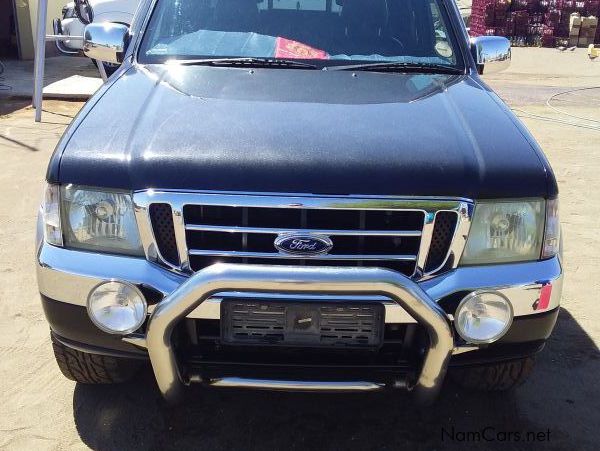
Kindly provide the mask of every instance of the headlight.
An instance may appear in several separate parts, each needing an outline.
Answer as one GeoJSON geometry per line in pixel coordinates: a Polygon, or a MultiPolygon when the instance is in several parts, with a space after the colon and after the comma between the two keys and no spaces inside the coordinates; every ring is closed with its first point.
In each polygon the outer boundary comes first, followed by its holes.
{"type": "Polygon", "coordinates": [[[544,227],[544,200],[529,200],[527,201],[503,201],[477,202],[465,250],[461,259],[461,264],[468,265],[539,260],[544,227]]]}
{"type": "Polygon", "coordinates": [[[61,189],[62,222],[65,247],[112,253],[143,256],[131,195],[120,192],[94,190],[71,185],[67,185],[61,189]]]}

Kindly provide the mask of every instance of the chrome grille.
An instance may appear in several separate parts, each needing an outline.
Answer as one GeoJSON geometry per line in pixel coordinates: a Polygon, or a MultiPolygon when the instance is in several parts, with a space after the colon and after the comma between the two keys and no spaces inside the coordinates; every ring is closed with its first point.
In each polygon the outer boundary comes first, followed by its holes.
{"type": "MultiPolygon", "coordinates": [[[[331,266],[374,266],[390,268],[417,279],[456,265],[464,246],[470,223],[472,205],[471,201],[363,197],[246,195],[210,193],[139,192],[134,195],[143,243],[149,259],[154,259],[182,272],[193,272],[218,262],[282,265],[331,266]],[[328,236],[334,245],[328,253],[311,256],[300,256],[279,251],[274,244],[278,235],[295,234],[328,236]],[[156,237],[156,221],[151,211],[162,211],[151,207],[158,204],[171,206],[175,241],[161,242],[156,237]],[[176,254],[180,258],[163,258],[176,254]]],[[[163,231],[157,236],[165,236],[163,231]]]]}

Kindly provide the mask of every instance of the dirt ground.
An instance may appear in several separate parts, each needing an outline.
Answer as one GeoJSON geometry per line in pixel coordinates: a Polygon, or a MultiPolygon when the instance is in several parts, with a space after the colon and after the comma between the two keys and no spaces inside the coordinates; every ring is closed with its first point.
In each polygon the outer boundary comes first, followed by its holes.
{"type": "MultiPolygon", "coordinates": [[[[566,280],[562,308],[556,331],[539,357],[536,371],[526,384],[511,394],[481,395],[463,391],[448,383],[437,405],[425,411],[417,411],[403,394],[317,395],[190,389],[186,405],[168,410],[162,404],[149,370],[137,382],[121,386],[97,387],[76,384],[62,377],[53,359],[46,322],[38,298],[35,279],[33,238],[36,212],[40,200],[46,165],[55,144],[82,103],[46,101],[42,124],[35,124],[28,102],[0,97],[0,308],[0,392],[3,396],[0,417],[0,448],[13,450],[80,449],[112,450],[139,449],[280,449],[285,450],[316,449],[345,450],[384,449],[599,449],[600,393],[597,386],[600,375],[600,304],[596,298],[600,289],[600,235],[597,228],[600,215],[600,123],[578,119],[550,109],[545,103],[548,97],[570,88],[600,85],[600,61],[589,61],[583,52],[566,53],[545,49],[515,49],[512,68],[508,72],[488,77],[490,83],[518,112],[547,153],[557,175],[561,192],[561,214],[565,243],[566,280]],[[515,432],[540,434],[536,443],[516,439],[515,432]],[[474,442],[467,433],[484,431],[492,441],[474,442]]],[[[550,103],[572,115],[600,119],[600,89],[563,94],[550,103]]]]}

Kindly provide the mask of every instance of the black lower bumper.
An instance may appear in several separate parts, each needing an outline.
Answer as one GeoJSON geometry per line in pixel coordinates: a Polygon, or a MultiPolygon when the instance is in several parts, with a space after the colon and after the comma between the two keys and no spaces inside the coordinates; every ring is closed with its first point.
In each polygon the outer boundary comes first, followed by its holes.
{"type": "Polygon", "coordinates": [[[85,351],[101,354],[117,356],[147,357],[147,353],[132,345],[121,340],[120,336],[112,335],[102,331],[92,323],[85,307],[57,301],[41,295],[41,299],[44,312],[54,336],[65,345],[85,351]]]}
{"type": "MultiPolygon", "coordinates": [[[[86,352],[130,358],[148,358],[147,352],[121,340],[119,336],[108,334],[97,328],[91,321],[84,307],[53,300],[42,295],[41,298],[44,311],[55,339],[70,347],[86,352]]],[[[515,318],[508,333],[500,340],[481,349],[453,356],[450,362],[450,367],[478,365],[527,357],[542,350],[556,323],[559,308],[544,313],[515,318]]],[[[202,359],[195,355],[190,355],[186,360],[191,367],[203,369],[212,374],[242,374],[255,375],[259,373],[278,372],[282,371],[288,374],[305,372],[310,374],[316,371],[324,374],[331,370],[335,372],[341,370],[348,373],[355,371],[370,371],[383,374],[399,372],[404,373],[411,370],[410,362],[400,361],[393,365],[381,365],[377,363],[362,365],[326,365],[322,363],[289,364],[289,362],[266,362],[242,360],[202,359]]]]}

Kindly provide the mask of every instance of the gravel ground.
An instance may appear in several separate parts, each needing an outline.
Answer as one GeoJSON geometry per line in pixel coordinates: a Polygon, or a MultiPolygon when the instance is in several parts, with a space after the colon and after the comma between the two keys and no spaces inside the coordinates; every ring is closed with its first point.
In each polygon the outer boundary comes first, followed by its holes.
{"type": "MultiPolygon", "coordinates": [[[[598,123],[572,118],[544,106],[548,96],[572,87],[599,85],[600,62],[590,62],[582,51],[566,54],[544,49],[515,49],[513,66],[508,72],[489,78],[490,84],[512,105],[520,109],[519,114],[546,151],[556,173],[561,191],[567,277],[560,319],[531,379],[514,393],[488,396],[464,392],[448,383],[438,403],[427,411],[416,410],[404,394],[316,395],[190,389],[187,403],[174,411],[163,407],[149,371],[145,371],[138,382],[116,387],[97,387],[74,384],[61,376],[52,356],[47,325],[38,299],[33,264],[34,255],[33,240],[36,211],[40,198],[46,165],[56,141],[82,104],[47,101],[42,124],[33,123],[33,112],[24,101],[0,98],[0,191],[4,202],[0,202],[0,389],[3,394],[0,422],[0,446],[4,449],[95,449],[99,450],[152,449],[343,449],[518,449],[598,449],[600,445],[598,434],[600,395],[597,385],[599,375],[600,304],[592,299],[600,290],[600,238],[596,219],[600,216],[600,131],[588,127],[598,123]],[[473,441],[470,433],[485,430],[490,441],[473,441]],[[525,442],[527,432],[539,434],[543,441],[525,442]],[[580,126],[566,125],[564,121],[577,122],[580,126]]],[[[600,89],[560,95],[551,104],[577,116],[600,118],[600,89]]]]}

